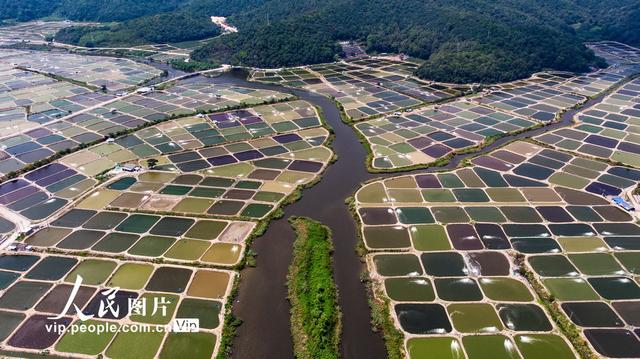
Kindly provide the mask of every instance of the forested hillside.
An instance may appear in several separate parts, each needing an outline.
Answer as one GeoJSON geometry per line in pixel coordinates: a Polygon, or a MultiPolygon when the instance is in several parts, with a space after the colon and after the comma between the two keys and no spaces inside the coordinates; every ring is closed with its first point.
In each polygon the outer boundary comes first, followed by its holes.
{"type": "Polygon", "coordinates": [[[341,52],[336,42],[340,40],[353,40],[361,42],[369,53],[400,52],[426,60],[416,74],[424,78],[454,82],[493,82],[515,79],[543,69],[582,71],[601,64],[582,43],[587,40],[616,40],[640,46],[640,0],[613,0],[605,2],[593,0],[361,0],[166,0],[0,0],[0,19],[15,19],[24,20],[46,16],[63,17],[71,19],[119,23],[112,25],[89,28],[70,28],[58,33],[56,40],[87,46],[101,46],[171,42],[208,38],[216,35],[219,31],[208,22],[208,15],[227,16],[230,23],[239,28],[241,32],[217,38],[193,53],[194,60],[262,67],[280,67],[331,61],[341,52]]]}
{"type": "Polygon", "coordinates": [[[578,34],[583,38],[589,40],[595,40],[606,39],[615,40],[632,45],[640,46],[640,1],[635,0],[627,1],[615,1],[611,2],[607,1],[587,0],[594,3],[586,5],[591,12],[591,16],[587,16],[585,22],[577,27],[578,34]]]}
{"type": "Polygon", "coordinates": [[[598,63],[593,54],[584,47],[572,24],[583,19],[586,13],[572,1],[540,0],[526,2],[506,0],[470,0],[462,2],[447,0],[406,0],[402,1],[374,0],[361,1],[341,0],[322,3],[310,0],[290,1],[269,1],[258,8],[232,16],[231,20],[241,29],[240,33],[218,38],[192,55],[199,60],[213,60],[260,67],[275,67],[327,61],[333,57],[327,52],[337,40],[355,40],[363,42],[369,52],[401,52],[427,60],[417,73],[420,77],[451,82],[498,82],[526,76],[532,72],[548,68],[572,71],[584,71],[598,63]],[[295,47],[287,45],[300,39],[307,41],[295,47]],[[272,34],[289,34],[277,36],[272,34]]]}
{"type": "Polygon", "coordinates": [[[147,43],[156,43],[177,42],[209,38],[220,34],[220,29],[210,21],[210,15],[226,16],[252,8],[265,0],[165,0],[161,1],[151,0],[0,0],[0,19],[10,19],[24,21],[44,17],[63,18],[79,21],[92,21],[110,23],[102,26],[80,26],[63,29],[56,36],[56,41],[83,46],[114,46],[135,45],[147,43]],[[2,8],[5,2],[7,7],[2,8]]]}
{"type": "Polygon", "coordinates": [[[73,20],[87,20],[105,22],[128,20],[148,15],[176,10],[185,0],[164,0],[160,1],[154,0],[0,0],[0,19],[16,19],[20,21],[26,21],[42,17],[51,16],[61,17],[73,20]]]}
{"type": "Polygon", "coordinates": [[[209,16],[196,14],[191,12],[172,12],[147,16],[108,26],[101,26],[93,27],[85,26],[71,27],[60,30],[56,35],[56,41],[88,47],[101,47],[135,45],[151,43],[177,42],[195,40],[216,36],[220,34],[220,29],[211,22],[209,16]]]}
{"type": "Polygon", "coordinates": [[[26,21],[51,16],[76,20],[106,22],[123,21],[166,12],[188,10],[200,15],[208,15],[227,16],[244,10],[262,3],[267,0],[0,0],[0,20],[13,19],[11,20],[26,21]]]}
{"type": "Polygon", "coordinates": [[[5,20],[10,19],[20,21],[27,21],[51,15],[55,9],[59,6],[60,0],[0,0],[0,20],[5,20]]]}

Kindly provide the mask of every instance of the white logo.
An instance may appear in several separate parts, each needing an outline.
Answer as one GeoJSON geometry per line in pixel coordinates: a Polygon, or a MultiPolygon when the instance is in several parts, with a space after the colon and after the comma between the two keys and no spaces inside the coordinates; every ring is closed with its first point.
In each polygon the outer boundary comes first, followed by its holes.
{"type": "MultiPolygon", "coordinates": [[[[119,318],[121,313],[119,304],[116,301],[116,296],[120,289],[119,287],[105,289],[99,293],[103,296],[100,300],[97,318],[103,318],[108,314],[115,318],[119,318]]],[[[83,278],[78,275],[75,281],[74,286],[70,294],[69,298],[60,314],[54,317],[47,317],[51,320],[57,320],[62,318],[69,310],[73,306],[77,315],[81,321],[85,321],[94,318],[94,314],[88,315],[84,314],[77,305],[73,303],[82,284],[83,278]]],[[[147,312],[147,298],[128,298],[127,316],[133,314],[135,315],[146,316],[147,312]]],[[[165,297],[154,297],[152,311],[151,315],[161,314],[162,317],[167,317],[167,306],[172,303],[165,297]]]]}
{"type": "Polygon", "coordinates": [[[199,319],[195,318],[190,318],[188,319],[173,319],[172,331],[178,333],[199,332],[199,319]]]}

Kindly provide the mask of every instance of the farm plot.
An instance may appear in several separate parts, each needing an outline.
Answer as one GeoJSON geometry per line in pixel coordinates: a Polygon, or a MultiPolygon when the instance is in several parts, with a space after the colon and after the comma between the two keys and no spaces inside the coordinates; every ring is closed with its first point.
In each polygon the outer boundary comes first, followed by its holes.
{"type": "MultiPolygon", "coordinates": [[[[298,184],[308,182],[321,170],[331,157],[331,151],[321,146],[328,137],[328,131],[313,127],[321,125],[314,108],[302,100],[293,102],[259,107],[255,109],[215,114],[211,118],[195,117],[172,121],[111,141],[102,143],[66,156],[57,162],[32,172],[18,179],[1,185],[5,190],[0,200],[4,206],[34,221],[43,220],[94,186],[96,182],[92,177],[122,163],[139,160],[142,165],[146,165],[146,158],[160,155],[158,168],[188,172],[209,169],[206,173],[232,177],[243,176],[272,183],[265,184],[267,194],[257,194],[255,199],[261,203],[247,202],[232,213],[225,207],[224,214],[261,218],[276,207],[272,204],[291,192],[298,184]],[[246,137],[256,137],[275,132],[295,130],[299,133],[289,133],[258,138],[252,140],[214,147],[202,148],[217,142],[226,143],[246,137]],[[279,162],[276,168],[270,168],[274,161],[279,162]],[[260,160],[255,166],[247,161],[260,160]],[[232,133],[232,128],[238,128],[241,132],[232,133]],[[214,132],[218,133],[219,140],[214,140],[214,132]],[[172,155],[162,155],[180,151],[172,155]]],[[[26,134],[7,140],[8,150],[11,154],[29,153],[32,148],[28,143],[17,142],[26,134]]],[[[181,204],[176,209],[183,213],[195,213],[194,207],[181,204]]],[[[186,202],[203,202],[196,198],[186,202]]]]}
{"type": "Polygon", "coordinates": [[[405,75],[403,72],[397,73],[387,71],[380,68],[365,68],[363,69],[347,71],[345,74],[359,80],[374,83],[382,87],[396,91],[402,94],[407,95],[425,102],[435,102],[458,96],[469,89],[468,87],[461,85],[454,86],[423,81],[416,78],[405,75]]]}
{"type": "Polygon", "coordinates": [[[75,26],[92,25],[91,23],[87,23],[66,21],[31,21],[27,22],[20,22],[14,25],[0,27],[0,45],[13,45],[25,41],[44,41],[47,34],[48,35],[54,35],[61,29],[68,27],[75,26]]]}
{"type": "Polygon", "coordinates": [[[274,210],[281,201],[301,184],[308,183],[318,176],[332,157],[332,152],[322,145],[327,138],[328,132],[321,128],[302,131],[297,134],[279,135],[272,138],[265,138],[171,155],[160,159],[157,169],[169,170],[173,172],[148,171],[135,177],[124,177],[94,192],[77,206],[81,208],[96,209],[108,208],[119,209],[132,209],[139,208],[150,211],[219,216],[262,218],[274,210]],[[200,174],[182,174],[178,172],[197,172],[200,174]]]}
{"type": "Polygon", "coordinates": [[[480,145],[488,138],[520,131],[538,125],[539,122],[496,110],[467,101],[457,101],[438,106],[431,106],[404,113],[398,116],[394,115],[358,123],[353,126],[365,137],[371,148],[372,156],[372,167],[378,169],[391,169],[432,163],[453,153],[480,145]]]}
{"type": "Polygon", "coordinates": [[[103,118],[81,115],[68,121],[59,121],[35,128],[19,135],[3,138],[0,142],[0,173],[5,174],[20,170],[32,163],[47,159],[57,153],[73,149],[81,145],[100,140],[110,133],[128,129],[126,127],[111,123],[103,118]],[[76,123],[71,122],[81,118],[88,119],[92,122],[76,123]],[[95,128],[91,130],[92,124],[95,128]]]}
{"type": "Polygon", "coordinates": [[[173,116],[182,116],[204,112],[223,111],[230,108],[254,106],[272,101],[286,100],[287,95],[273,91],[244,88],[213,83],[211,79],[200,76],[196,78],[177,82],[166,89],[158,90],[145,94],[137,94],[123,98],[109,104],[108,108],[102,107],[90,113],[106,117],[119,124],[128,122],[137,119],[141,119],[145,122],[161,121],[173,116]]]}
{"type": "Polygon", "coordinates": [[[631,75],[635,72],[627,68],[609,68],[570,78],[554,87],[558,89],[588,97],[592,97],[601,93],[607,90],[627,76],[631,75]]]}
{"type": "Polygon", "coordinates": [[[569,73],[565,75],[557,74],[553,77],[560,77],[554,81],[553,79],[536,77],[529,79],[496,86],[489,93],[474,99],[480,104],[486,105],[499,110],[509,112],[542,122],[551,122],[557,120],[559,115],[565,110],[578,105],[586,101],[586,97],[576,94],[558,89],[550,86],[556,85],[560,83],[562,79],[568,79],[572,77],[569,73]]]}
{"type": "Polygon", "coordinates": [[[284,86],[293,87],[305,87],[309,85],[314,85],[322,83],[321,76],[310,71],[304,68],[292,68],[276,71],[262,70],[254,71],[251,76],[253,80],[261,82],[279,83],[284,86]]]}
{"type": "Polygon", "coordinates": [[[635,185],[640,172],[576,157],[525,142],[517,142],[471,161],[473,166],[449,172],[396,177],[367,184],[358,191],[355,198],[365,246],[370,251],[367,261],[371,274],[378,286],[377,297],[389,298],[393,322],[404,334],[408,357],[416,358],[435,353],[444,358],[481,357],[490,348],[493,356],[535,358],[572,358],[576,356],[568,342],[536,300],[536,294],[521,273],[525,267],[560,304],[563,311],[578,328],[595,351],[604,357],[634,357],[639,355],[640,342],[631,330],[636,330],[637,323],[631,313],[639,308],[640,288],[636,282],[635,242],[640,230],[630,215],[612,204],[603,195],[616,194],[635,185]]]}
{"type": "MultiPolygon", "coordinates": [[[[331,150],[324,146],[330,133],[322,127],[300,129],[321,124],[312,108],[300,101],[250,110],[251,116],[233,111],[239,120],[255,116],[272,128],[278,125],[300,126],[292,132],[161,156],[157,168],[165,171],[150,170],[114,178],[65,209],[57,208],[46,214],[47,223],[23,241],[43,254],[21,255],[0,254],[0,343],[5,349],[38,353],[45,350],[54,355],[102,355],[115,358],[175,357],[178,353],[198,358],[211,358],[219,350],[225,304],[237,273],[201,267],[234,268],[244,257],[246,240],[253,232],[258,220],[268,215],[296,188],[315,179],[333,156],[331,150]],[[80,319],[71,311],[56,319],[48,319],[62,310],[78,274],[84,279],[74,303],[87,315],[94,315],[86,325],[111,325],[115,328],[133,324],[167,325],[175,318],[199,318],[201,331],[193,333],[132,332],[110,331],[100,334],[46,332],[45,325],[79,323],[80,319]],[[99,317],[101,299],[114,287],[120,288],[111,300],[124,307],[132,300],[162,301],[167,315],[148,314],[152,307],[148,304],[142,307],[147,314],[121,312],[99,317]],[[209,166],[203,169],[187,168],[191,173],[169,172],[192,160],[193,153],[201,157],[209,166]]],[[[1,200],[28,187],[53,197],[54,189],[46,186],[77,175],[77,171],[60,163],[53,163],[0,186],[1,200]]],[[[100,144],[61,159],[75,164],[85,172],[104,158],[114,161],[113,154],[123,150],[130,142],[114,142],[100,144]]],[[[190,119],[217,126],[213,119],[195,117],[190,119]]],[[[162,134],[175,140],[175,132],[164,126],[162,134]]],[[[141,164],[146,162],[129,151],[141,164]]],[[[0,232],[6,228],[0,221],[0,232]]]]}
{"type": "MultiPolygon", "coordinates": [[[[138,177],[132,177],[129,186],[123,185],[128,179],[124,179],[110,187],[100,189],[82,202],[91,208],[131,209],[139,206],[149,211],[170,211],[183,214],[199,214],[254,218],[263,218],[299,185],[313,181],[332,158],[332,151],[323,146],[329,135],[327,130],[319,127],[300,130],[296,133],[288,133],[171,154],[158,157],[157,170],[172,171],[143,173],[138,177]],[[177,179],[179,172],[200,172],[202,176],[192,176],[192,183],[184,182],[188,176],[177,179]],[[225,177],[219,182],[212,177],[225,177]],[[178,182],[170,185],[175,178],[178,182]]],[[[147,165],[146,158],[160,154],[145,148],[156,149],[145,143],[144,148],[126,137],[112,143],[103,143],[64,157],[59,161],[32,171],[17,179],[0,184],[0,204],[34,222],[38,222],[47,219],[69,203],[94,188],[97,182],[92,177],[121,163],[138,160],[143,167],[147,165]]],[[[273,112],[269,109],[270,119],[282,123],[281,118],[290,118],[293,125],[298,112],[282,117],[287,112],[273,112]]],[[[315,117],[305,117],[316,121],[315,117]]]]}
{"type": "Polygon", "coordinates": [[[319,93],[332,97],[340,103],[348,117],[352,120],[358,120],[375,115],[397,111],[402,108],[418,105],[421,101],[392,90],[386,89],[376,84],[376,81],[366,81],[350,75],[346,73],[348,71],[361,69],[352,65],[338,64],[327,64],[309,67],[315,72],[322,74],[324,78],[324,82],[318,85],[312,86],[311,89],[319,93]]]}
{"type": "Polygon", "coordinates": [[[64,255],[30,255],[0,255],[0,277],[4,290],[0,296],[0,317],[2,321],[0,341],[5,349],[39,353],[45,350],[54,355],[105,356],[115,358],[149,358],[170,356],[179,348],[183,355],[196,358],[211,358],[218,350],[224,306],[236,274],[228,271],[193,268],[109,259],[89,259],[64,255]],[[141,325],[166,325],[176,318],[199,318],[201,330],[190,333],[168,333],[157,331],[138,332],[119,330],[122,326],[141,325]],[[73,323],[103,327],[103,332],[60,332],[46,329],[48,325],[69,325],[73,323]],[[83,280],[71,302],[89,319],[80,319],[73,308],[66,312],[65,304],[70,298],[75,281],[80,276],[83,280]]]}
{"type": "Polygon", "coordinates": [[[245,107],[262,104],[271,101],[283,100],[289,96],[275,91],[246,88],[235,86],[220,84],[215,84],[213,80],[202,77],[194,78],[176,84],[165,90],[152,93],[148,97],[158,101],[165,102],[170,105],[177,105],[195,111],[216,111],[223,110],[228,107],[245,107]]]}
{"type": "MultiPolygon", "coordinates": [[[[2,123],[3,128],[8,131],[22,131],[52,120],[53,118],[67,115],[98,103],[89,101],[93,94],[89,89],[65,82],[56,80],[42,75],[8,66],[3,65],[0,69],[0,108],[3,114],[2,123]],[[25,116],[14,118],[6,118],[5,113],[16,109],[24,109],[25,116]]],[[[108,96],[94,94],[102,98],[108,99],[108,96]]]]}
{"type": "Polygon", "coordinates": [[[461,86],[450,86],[434,83],[427,83],[414,78],[402,79],[394,77],[386,81],[380,82],[381,86],[418,99],[424,102],[429,103],[436,102],[459,96],[463,93],[468,91],[468,88],[461,86]]]}
{"type": "MultiPolygon", "coordinates": [[[[54,109],[56,104],[63,105],[52,101],[91,92],[86,88],[82,87],[65,82],[56,80],[39,74],[3,65],[2,71],[0,73],[0,92],[3,96],[0,102],[0,109],[31,106],[31,112],[36,113],[48,110],[54,109]]],[[[58,109],[70,112],[76,108],[66,108],[61,105],[58,109]]]]}
{"type": "MultiPolygon", "coordinates": [[[[160,156],[155,170],[119,175],[67,207],[68,200],[46,213],[37,212],[48,221],[23,241],[42,254],[24,255],[0,254],[0,345],[7,349],[37,353],[46,350],[53,355],[98,356],[130,358],[174,357],[178,354],[198,358],[211,358],[219,350],[225,304],[237,273],[208,267],[235,268],[243,259],[245,244],[258,222],[279,206],[284,198],[299,186],[315,179],[334,155],[325,145],[330,133],[320,126],[315,110],[302,101],[257,108],[246,112],[227,112],[231,120],[237,119],[247,131],[251,123],[242,123],[242,119],[257,118],[275,132],[279,125],[296,131],[160,156]],[[199,318],[201,331],[189,333],[139,332],[107,331],[101,334],[46,332],[46,325],[80,323],[81,319],[71,310],[58,319],[48,319],[62,311],[78,275],[84,279],[74,302],[84,314],[95,316],[83,323],[89,325],[109,325],[115,328],[133,324],[167,325],[175,318],[199,318]],[[100,303],[111,292],[114,304],[124,308],[130,301],[162,302],[167,313],[150,315],[151,304],[142,305],[147,314],[120,312],[103,316],[100,303]],[[183,165],[192,161],[195,154],[209,165],[201,169],[183,165]]],[[[0,185],[0,200],[6,200],[9,207],[28,200],[30,191],[55,199],[66,191],[77,190],[70,180],[65,186],[58,184],[81,173],[95,173],[100,162],[111,161],[120,163],[130,156],[144,164],[145,160],[122,146],[131,146],[131,141],[110,141],[64,157],[60,163],[54,163],[28,173],[20,178],[0,185]]],[[[188,127],[188,120],[207,124],[211,130],[225,130],[224,126],[208,117],[187,118],[179,127],[161,126],[163,136],[176,140],[177,133],[188,127]]],[[[0,231],[11,231],[10,225],[0,221],[0,231]]]]}
{"type": "Polygon", "coordinates": [[[69,203],[71,199],[77,198],[95,185],[97,181],[86,176],[71,168],[59,163],[53,163],[32,171],[20,178],[8,181],[0,184],[0,204],[10,210],[17,213],[34,222],[39,222],[45,219],[69,203]]]}
{"type": "MultiPolygon", "coordinates": [[[[168,89],[182,94],[180,96],[162,92],[156,92],[141,96],[137,95],[113,102],[106,107],[99,107],[66,119],[54,121],[42,119],[43,125],[25,133],[0,140],[0,173],[5,174],[19,170],[31,163],[48,158],[57,152],[76,148],[81,145],[101,140],[116,133],[137,128],[152,122],[163,121],[173,116],[184,116],[201,111],[211,111],[255,104],[284,99],[286,95],[271,91],[262,91],[211,84],[206,78],[197,78],[188,83],[175,85],[181,89],[168,89]],[[208,92],[191,91],[192,87],[208,92]]],[[[135,152],[125,151],[125,147],[103,144],[81,151],[65,159],[69,165],[90,176],[97,174],[120,163],[140,157],[145,157],[172,150],[180,150],[181,146],[173,146],[171,141],[161,142],[167,137],[160,135],[162,127],[156,130],[150,129],[140,133],[150,136],[152,145],[146,144],[137,148],[135,152]]],[[[311,117],[301,117],[309,114],[308,109],[298,102],[293,102],[290,109],[285,105],[273,108],[274,116],[280,115],[291,118],[292,124],[284,123],[277,125],[294,129],[312,125],[316,121],[311,117]]],[[[103,102],[110,98],[89,94],[76,101],[88,103],[103,102]]],[[[264,124],[256,123],[242,127],[248,131],[253,128],[259,136],[264,131],[264,124]]],[[[234,132],[238,129],[228,129],[230,140],[234,139],[234,132]]],[[[206,137],[213,131],[199,134],[206,137]]],[[[142,141],[132,135],[132,141],[142,141]]],[[[189,124],[189,120],[184,120],[188,122],[171,122],[189,124]]],[[[196,125],[194,133],[199,129],[196,125]]]]}
{"type": "Polygon", "coordinates": [[[601,102],[576,115],[575,120],[576,124],[569,128],[558,129],[534,138],[537,140],[560,149],[571,151],[588,156],[611,160],[636,167],[640,167],[640,111],[640,80],[636,79],[624,85],[608,96],[601,102]]]}
{"type": "MultiPolygon", "coordinates": [[[[29,72],[15,69],[0,71],[0,80],[3,84],[0,90],[0,128],[2,132],[0,143],[0,173],[4,174],[21,169],[31,163],[47,158],[56,153],[100,138],[108,132],[100,133],[101,129],[110,127],[100,124],[98,129],[90,126],[79,127],[70,121],[51,123],[59,118],[112,99],[109,95],[94,93],[85,88],[29,72]]],[[[95,123],[104,119],[95,119],[95,123]]]]}
{"type": "Polygon", "coordinates": [[[640,49],[635,48],[622,43],[611,41],[602,41],[604,42],[588,43],[587,46],[595,52],[597,56],[604,58],[611,64],[636,64],[640,63],[640,49]]]}
{"type": "Polygon", "coordinates": [[[295,101],[273,105],[268,105],[242,110],[237,110],[198,117],[191,117],[170,121],[142,130],[130,135],[116,139],[115,143],[128,149],[139,157],[146,157],[205,147],[230,142],[235,142],[279,133],[296,131],[306,128],[320,126],[320,121],[314,108],[304,101],[295,101]]]}
{"type": "Polygon", "coordinates": [[[253,74],[253,79],[257,81],[270,82],[277,82],[288,86],[300,87],[332,97],[342,106],[351,120],[358,120],[375,115],[397,111],[402,108],[415,106],[424,101],[436,100],[442,97],[451,97],[451,93],[457,92],[438,85],[430,85],[408,80],[406,82],[393,84],[394,81],[402,81],[404,77],[388,72],[370,70],[348,63],[335,63],[316,65],[305,68],[286,69],[278,71],[258,71],[253,74]],[[405,89],[408,93],[401,93],[400,89],[405,89]]]}
{"type": "Polygon", "coordinates": [[[15,230],[16,227],[14,223],[9,220],[5,218],[0,216],[0,236],[11,232],[15,230]]]}
{"type": "Polygon", "coordinates": [[[65,53],[23,51],[16,55],[2,58],[1,62],[8,63],[46,73],[81,82],[99,88],[105,86],[109,92],[118,92],[136,86],[161,75],[161,71],[150,66],[138,63],[129,59],[95,56],[87,56],[65,53]]]}
{"type": "Polygon", "coordinates": [[[623,79],[627,74],[616,69],[607,69],[581,76],[575,76],[569,73],[551,72],[538,73],[528,79],[495,86],[476,97],[423,108],[363,122],[354,125],[370,145],[372,154],[372,167],[378,169],[393,169],[431,163],[450,154],[483,144],[488,138],[518,132],[556,120],[561,112],[586,100],[586,96],[592,96],[608,89],[623,79]]]}
{"type": "Polygon", "coordinates": [[[163,259],[170,262],[183,262],[189,264],[199,263],[220,266],[234,266],[239,262],[244,251],[244,242],[256,224],[252,222],[198,219],[186,217],[156,215],[87,209],[80,206],[66,212],[47,227],[26,238],[25,243],[35,247],[54,248],[68,253],[89,252],[102,256],[132,259],[163,259]]]}
{"type": "MultiPolygon", "coordinates": [[[[284,134],[175,154],[159,158],[158,169],[186,172],[201,172],[204,176],[186,176],[178,177],[178,173],[160,172],[145,173],[136,178],[132,178],[129,186],[121,184],[130,180],[124,179],[107,188],[98,190],[83,202],[91,208],[136,208],[140,206],[150,211],[169,211],[185,214],[203,214],[255,218],[262,218],[276,208],[278,203],[288,195],[299,185],[312,181],[321,172],[332,157],[332,152],[323,145],[329,134],[324,128],[312,128],[293,134],[284,134]],[[220,182],[212,177],[225,177],[220,182]],[[128,192],[120,195],[118,191],[128,192]],[[176,184],[170,184],[175,178],[176,184]]],[[[75,199],[93,189],[97,182],[92,177],[121,163],[138,159],[140,153],[134,153],[116,143],[104,143],[65,157],[58,162],[50,164],[30,172],[19,178],[0,184],[0,204],[34,222],[45,220],[75,199]]],[[[146,165],[146,160],[140,160],[141,165],[146,165]]]]}
{"type": "Polygon", "coordinates": [[[411,76],[419,66],[418,64],[412,62],[404,61],[399,61],[386,58],[380,58],[371,57],[367,58],[359,59],[349,61],[349,63],[367,68],[370,68],[392,73],[404,76],[411,76]]]}
{"type": "MultiPolygon", "coordinates": [[[[2,160],[22,159],[3,173],[13,172],[60,151],[104,140],[0,185],[0,205],[28,219],[33,229],[22,242],[35,248],[35,254],[0,253],[0,343],[6,350],[64,356],[101,356],[119,358],[145,358],[185,356],[210,359],[219,350],[225,304],[237,273],[216,268],[235,268],[242,262],[247,241],[261,219],[267,218],[298,186],[314,181],[334,155],[325,145],[329,138],[314,107],[303,101],[280,102],[289,96],[282,93],[215,84],[213,79],[198,77],[162,86],[151,93],[93,98],[91,91],[64,99],[83,97],[84,107],[96,107],[78,114],[66,113],[63,120],[45,111],[26,119],[38,125],[1,140],[2,160]],[[84,279],[74,302],[84,314],[95,316],[84,324],[120,327],[134,323],[167,325],[175,318],[199,318],[201,330],[195,333],[152,333],[108,332],[101,334],[47,332],[45,325],[78,323],[82,321],[72,309],[57,319],[49,319],[61,311],[78,275],[84,279]],[[125,310],[103,318],[100,302],[107,290],[117,287],[114,303],[124,307],[133,299],[154,303],[161,299],[166,305],[166,315],[129,313],[125,310]],[[150,157],[159,161],[153,169],[131,174],[121,172],[98,187],[93,177],[122,163],[136,163],[148,168],[150,157]],[[38,157],[31,153],[52,144],[60,147],[38,157]],[[113,134],[135,129],[130,135],[114,138],[113,134]],[[249,109],[237,109],[266,103],[274,103],[249,109]],[[138,128],[153,123],[153,127],[138,128]]],[[[15,224],[0,218],[0,236],[15,230],[15,224]]],[[[44,71],[60,70],[55,74],[66,76],[53,58],[44,71]]],[[[83,68],[82,76],[98,71],[83,68]]],[[[13,107],[19,102],[6,100],[13,107]]]]}

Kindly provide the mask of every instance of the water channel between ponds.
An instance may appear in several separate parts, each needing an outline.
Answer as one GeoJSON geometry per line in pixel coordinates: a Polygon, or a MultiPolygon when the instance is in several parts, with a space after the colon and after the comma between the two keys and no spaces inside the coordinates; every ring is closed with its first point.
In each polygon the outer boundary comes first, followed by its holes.
{"type": "MultiPolygon", "coordinates": [[[[291,89],[276,85],[248,82],[244,70],[233,70],[213,79],[212,83],[223,83],[252,88],[275,90],[292,94],[321,108],[327,123],[334,129],[335,137],[332,146],[339,160],[328,167],[318,184],[309,189],[304,190],[302,198],[297,202],[284,208],[285,216],[280,219],[272,221],[264,235],[253,242],[252,248],[257,254],[257,267],[243,269],[233,312],[243,322],[233,343],[233,358],[293,358],[289,313],[290,307],[287,300],[286,277],[292,254],[292,246],[295,236],[287,220],[291,216],[306,216],[317,220],[330,227],[333,233],[334,249],[334,273],[339,292],[339,302],[342,313],[341,358],[385,358],[386,353],[382,336],[371,331],[370,314],[365,288],[360,278],[365,266],[355,252],[357,241],[356,224],[344,201],[358,189],[361,183],[372,179],[400,175],[396,174],[372,174],[367,171],[366,165],[367,151],[359,141],[354,129],[341,121],[340,112],[332,100],[321,95],[298,89],[291,89]]],[[[512,140],[531,137],[549,130],[570,125],[572,117],[578,110],[571,110],[563,113],[561,121],[545,127],[502,138],[481,150],[472,154],[455,156],[447,165],[403,173],[423,173],[455,168],[465,158],[488,152],[512,140]]],[[[604,95],[600,95],[581,106],[580,110],[592,106],[601,101],[604,95]]]]}

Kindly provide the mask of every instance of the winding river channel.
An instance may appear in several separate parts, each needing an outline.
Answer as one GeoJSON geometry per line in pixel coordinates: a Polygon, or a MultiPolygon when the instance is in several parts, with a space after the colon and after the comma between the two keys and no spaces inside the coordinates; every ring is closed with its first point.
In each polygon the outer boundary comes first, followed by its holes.
{"type": "MultiPolygon", "coordinates": [[[[333,148],[339,160],[328,167],[318,184],[303,191],[303,196],[299,201],[284,208],[285,216],[272,222],[264,235],[254,241],[252,248],[257,254],[257,267],[242,270],[238,294],[234,307],[234,314],[243,321],[233,345],[233,357],[238,358],[293,358],[289,321],[289,304],[287,300],[286,277],[291,258],[294,233],[287,220],[290,216],[306,216],[317,220],[330,227],[333,233],[334,249],[334,273],[339,292],[339,302],[343,315],[343,324],[341,342],[341,353],[343,358],[385,358],[386,353],[381,335],[371,331],[370,315],[365,288],[360,279],[364,266],[355,251],[357,242],[356,225],[344,200],[356,192],[362,182],[376,178],[395,176],[399,174],[372,174],[367,172],[365,162],[367,154],[365,149],[360,143],[354,129],[341,121],[339,110],[330,99],[318,94],[299,89],[291,89],[276,85],[248,82],[244,70],[234,70],[214,79],[214,83],[226,83],[245,87],[275,90],[292,94],[321,108],[327,122],[335,132],[333,148]]],[[[578,109],[565,112],[559,122],[517,135],[504,137],[474,154],[458,155],[446,166],[417,170],[412,172],[431,172],[454,168],[465,158],[490,151],[514,139],[531,137],[552,129],[569,125],[577,111],[593,105],[603,100],[604,94],[587,102],[578,109]]]]}

